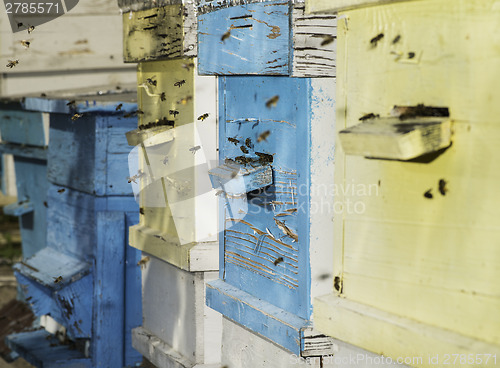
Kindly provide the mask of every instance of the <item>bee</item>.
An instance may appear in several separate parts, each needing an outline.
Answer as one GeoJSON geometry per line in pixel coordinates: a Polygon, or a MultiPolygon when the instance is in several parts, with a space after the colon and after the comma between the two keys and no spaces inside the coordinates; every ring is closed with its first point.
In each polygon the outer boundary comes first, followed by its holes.
{"type": "Polygon", "coordinates": [[[179,111],[175,110],[169,110],[169,114],[172,115],[174,115],[174,119],[175,117],[175,116],[179,114],[179,111]]]}
{"type": "Polygon", "coordinates": [[[231,36],[231,33],[229,29],[228,31],[223,34],[221,38],[222,43],[223,42],[231,36]]]}
{"type": "Polygon", "coordinates": [[[413,59],[415,56],[416,55],[415,52],[408,52],[408,59],[413,59]]]}
{"type": "Polygon", "coordinates": [[[271,133],[270,130],[267,130],[263,132],[258,136],[257,141],[258,142],[267,141],[267,139],[271,133]]]}
{"type": "Polygon", "coordinates": [[[342,291],[343,287],[341,278],[339,276],[335,276],[334,281],[334,287],[338,292],[342,293],[342,291]]]}
{"type": "Polygon", "coordinates": [[[139,210],[140,214],[144,215],[145,213],[143,206],[142,208],[141,206],[139,210]]]}
{"type": "Polygon", "coordinates": [[[146,82],[151,85],[153,86],[157,86],[157,81],[153,79],[154,77],[154,76],[150,78],[148,78],[147,77],[146,82]]]}
{"type": "Polygon", "coordinates": [[[247,138],[245,141],[245,145],[249,148],[252,148],[252,143],[251,138],[247,138]]]}
{"type": "Polygon", "coordinates": [[[268,108],[274,107],[276,106],[278,101],[279,101],[279,97],[280,96],[276,95],[274,96],[268,100],[267,99],[266,106],[268,108]]]}
{"type": "Polygon", "coordinates": [[[273,156],[269,154],[259,152],[255,152],[255,153],[259,158],[259,162],[262,164],[272,163],[273,161],[273,156]]]}
{"type": "Polygon", "coordinates": [[[145,113],[141,110],[139,109],[135,111],[135,114],[139,115],[139,114],[143,115],[145,113]]]}
{"type": "Polygon", "coordinates": [[[162,161],[163,164],[166,165],[168,164],[169,160],[169,159],[166,155],[162,161]]]}
{"type": "Polygon", "coordinates": [[[373,46],[371,47],[376,47],[378,42],[385,36],[383,35],[385,34],[381,33],[371,39],[370,42],[370,44],[373,46]]]}
{"type": "Polygon", "coordinates": [[[133,111],[135,112],[128,113],[123,115],[124,118],[128,118],[139,114],[144,114],[144,112],[143,111],[138,109],[139,110],[133,111]]]}
{"type": "Polygon", "coordinates": [[[273,262],[276,267],[278,264],[283,262],[283,260],[284,262],[283,257],[280,257],[278,258],[273,262]]]}
{"type": "Polygon", "coordinates": [[[17,22],[17,27],[19,28],[23,26],[23,23],[19,22],[18,24],[17,22]]]}
{"type": "Polygon", "coordinates": [[[137,264],[137,265],[141,267],[141,269],[150,261],[150,257],[148,256],[146,256],[140,260],[137,264]]]}
{"type": "Polygon", "coordinates": [[[56,192],[60,193],[64,193],[65,191],[65,189],[63,188],[61,189],[60,189],[56,192]]]}
{"type": "Polygon", "coordinates": [[[200,148],[201,150],[201,146],[197,145],[199,146],[195,146],[189,149],[189,151],[193,153],[194,155],[200,148]]]}
{"type": "Polygon", "coordinates": [[[241,151],[245,154],[248,154],[249,153],[248,149],[244,146],[240,146],[241,151]]]}
{"type": "Polygon", "coordinates": [[[29,48],[30,44],[30,42],[26,40],[21,40],[20,42],[22,46],[24,46],[26,49],[29,48]]]}
{"type": "Polygon", "coordinates": [[[316,277],[320,280],[325,280],[329,278],[330,278],[331,274],[329,273],[324,273],[317,276],[319,277],[316,277]]]}
{"type": "Polygon", "coordinates": [[[433,198],[433,194],[431,193],[432,189],[427,190],[424,194],[424,197],[428,199],[432,199],[433,198]]]}
{"type": "Polygon", "coordinates": [[[322,37],[323,39],[322,43],[321,41],[321,46],[325,46],[333,42],[335,38],[334,36],[329,35],[325,35],[322,37]]]}
{"type": "Polygon", "coordinates": [[[117,105],[115,109],[115,111],[117,111],[121,110],[121,109],[123,105],[122,103],[121,103],[117,105]]]}
{"type": "Polygon", "coordinates": [[[84,115],[82,114],[75,113],[71,118],[72,121],[74,121],[82,117],[84,115]]]}
{"type": "Polygon", "coordinates": [[[392,44],[395,44],[399,42],[401,38],[401,35],[398,35],[393,39],[392,44]]]}
{"type": "Polygon", "coordinates": [[[66,102],[66,106],[74,106],[76,102],[77,101],[74,100],[70,101],[67,103],[66,102]]]}
{"type": "Polygon", "coordinates": [[[48,204],[47,201],[44,201],[43,204],[46,208],[48,208],[48,204]]]}
{"type": "Polygon", "coordinates": [[[189,68],[194,68],[195,66],[195,64],[191,62],[192,63],[184,63],[182,66],[182,68],[186,69],[188,71],[191,69],[189,68]]]}
{"type": "Polygon", "coordinates": [[[192,96],[188,96],[178,101],[178,103],[183,104],[181,105],[186,105],[188,102],[192,100],[192,96]]]}
{"type": "Polygon", "coordinates": [[[12,68],[18,64],[19,64],[19,59],[14,59],[16,60],[8,60],[8,64],[6,64],[6,67],[11,68],[12,68]]]}
{"type": "Polygon", "coordinates": [[[56,284],[60,283],[63,279],[63,277],[61,276],[56,277],[54,279],[54,283],[56,284]]]}
{"type": "Polygon", "coordinates": [[[160,100],[162,101],[166,101],[166,96],[165,92],[162,92],[160,95],[160,100]]]}
{"type": "Polygon", "coordinates": [[[27,30],[28,32],[28,34],[30,34],[34,31],[35,27],[36,26],[29,26],[27,30]]]}
{"type": "Polygon", "coordinates": [[[370,114],[366,114],[358,119],[360,120],[358,121],[363,121],[371,119],[378,118],[381,116],[378,114],[368,113],[370,114]]]}
{"type": "Polygon", "coordinates": [[[209,113],[206,113],[198,117],[198,121],[199,120],[203,121],[209,117],[209,113]]]}
{"type": "Polygon", "coordinates": [[[186,83],[186,81],[184,80],[180,80],[182,81],[178,81],[174,83],[174,86],[176,86],[180,88],[180,87],[186,83]]]}
{"type": "Polygon", "coordinates": [[[446,186],[447,184],[447,183],[444,179],[440,179],[439,182],[439,190],[440,194],[444,196],[448,190],[446,186]]]}
{"type": "Polygon", "coordinates": [[[229,137],[228,136],[227,140],[235,145],[238,145],[239,144],[239,140],[235,138],[229,137]]]}

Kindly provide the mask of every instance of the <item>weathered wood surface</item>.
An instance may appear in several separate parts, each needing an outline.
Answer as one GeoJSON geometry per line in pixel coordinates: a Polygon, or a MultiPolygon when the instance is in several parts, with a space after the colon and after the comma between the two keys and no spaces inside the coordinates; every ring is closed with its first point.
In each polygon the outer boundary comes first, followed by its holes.
{"type": "Polygon", "coordinates": [[[0,110],[0,131],[3,143],[11,143],[24,144],[34,146],[47,146],[49,138],[49,122],[48,115],[38,112],[21,111],[21,105],[18,110],[4,109],[0,110]]]}
{"type": "Polygon", "coordinates": [[[315,317],[316,327],[347,341],[393,357],[400,355],[411,356],[414,348],[420,351],[447,353],[463,352],[476,353],[483,343],[498,349],[500,345],[500,318],[496,312],[500,306],[497,265],[500,257],[496,246],[500,237],[498,195],[499,150],[491,149],[500,138],[498,119],[500,107],[492,102],[500,97],[498,90],[492,87],[499,83],[495,70],[499,55],[496,42],[481,35],[497,31],[499,8],[495,1],[477,3],[443,0],[421,0],[347,11],[348,22],[339,22],[339,68],[346,77],[338,80],[337,129],[349,128],[361,117],[369,113],[387,116],[394,105],[410,105],[443,106],[449,109],[449,117],[454,123],[453,145],[442,154],[423,162],[402,162],[367,159],[345,155],[341,149],[337,150],[335,181],[340,188],[350,182],[354,185],[339,193],[337,200],[344,206],[360,201],[362,210],[347,212],[335,217],[334,295],[341,294],[344,300],[368,307],[343,314],[341,305],[318,302],[315,317]],[[403,334],[397,316],[415,321],[432,331],[433,338],[424,328],[403,334]],[[366,323],[375,312],[386,313],[395,318],[366,323]],[[365,334],[352,334],[354,326],[362,326],[365,334]],[[428,13],[440,19],[440,27],[436,28],[428,13]],[[391,353],[385,347],[395,347],[391,353]]]}
{"type": "Polygon", "coordinates": [[[407,1],[417,1],[415,0],[305,0],[307,13],[330,12],[340,12],[360,8],[372,6],[382,5],[390,3],[400,2],[407,1]]]}

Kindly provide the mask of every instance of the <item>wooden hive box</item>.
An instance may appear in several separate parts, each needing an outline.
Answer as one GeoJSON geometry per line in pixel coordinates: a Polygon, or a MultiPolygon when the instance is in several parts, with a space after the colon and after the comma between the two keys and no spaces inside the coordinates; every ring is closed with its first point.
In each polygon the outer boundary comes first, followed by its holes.
{"type": "Polygon", "coordinates": [[[23,357],[37,366],[84,366],[122,367],[139,362],[141,357],[131,346],[131,329],[140,324],[141,309],[139,295],[140,285],[139,252],[128,246],[128,227],[138,221],[138,206],[132,194],[132,189],[127,182],[129,149],[124,133],[136,124],[136,117],[123,117],[136,110],[135,94],[99,94],[79,96],[64,93],[43,98],[27,98],[24,103],[26,109],[50,113],[50,135],[54,138],[49,146],[48,162],[49,184],[47,195],[47,247],[15,266],[16,276],[34,313],[39,316],[48,314],[65,328],[69,345],[54,343],[44,352],[46,333],[35,331],[9,337],[9,345],[23,357]],[[80,355],[69,352],[76,347],[80,355]]]}
{"type": "Polygon", "coordinates": [[[318,77],[335,75],[336,16],[327,14],[310,16],[304,13],[304,2],[275,0],[267,1],[229,1],[203,0],[198,3],[198,40],[199,70],[200,74],[219,75],[242,74],[269,75],[290,75],[300,77],[318,77]]]}
{"type": "MultiPolygon", "coordinates": [[[[497,64],[499,57],[498,41],[492,36],[498,28],[499,8],[495,1],[471,2],[466,1],[434,0],[382,2],[374,1],[333,2],[309,0],[310,9],[336,11],[344,20],[338,22],[338,70],[342,77],[337,85],[337,129],[341,136],[363,122],[359,120],[371,113],[374,122],[395,116],[401,125],[412,119],[421,120],[431,108],[447,108],[441,127],[451,134],[451,146],[409,160],[402,156],[391,160],[382,159],[380,147],[372,144],[369,152],[353,154],[352,146],[337,146],[335,182],[339,187],[347,183],[375,190],[364,198],[350,191],[341,191],[336,200],[343,205],[363,200],[362,212],[346,211],[334,220],[334,293],[315,300],[314,319],[318,329],[336,338],[389,357],[417,357],[409,365],[423,367],[451,364],[458,367],[493,366],[500,350],[499,288],[498,283],[499,204],[497,187],[500,151],[495,148],[500,132],[498,121],[499,108],[495,101],[499,98],[497,64]]],[[[418,149],[423,140],[415,140],[405,147],[418,149]]],[[[378,133],[364,138],[371,143],[382,137],[378,133]]]]}
{"type": "MultiPolygon", "coordinates": [[[[309,338],[312,296],[322,295],[331,283],[329,249],[321,245],[334,241],[331,230],[333,208],[329,208],[326,198],[333,182],[334,118],[335,78],[297,78],[266,76],[219,76],[219,118],[221,122],[219,134],[221,167],[210,172],[222,193],[220,200],[220,279],[207,284],[207,304],[232,321],[273,342],[290,353],[307,356],[311,351],[304,347],[314,345],[324,337],[309,338]],[[230,170],[237,167],[226,179],[222,170],[230,170]]],[[[320,355],[332,353],[327,343],[325,348],[312,354],[320,355]]],[[[249,345],[249,350],[258,349],[258,343],[249,345]]],[[[223,358],[232,353],[223,348],[223,358]]]]}
{"type": "Polygon", "coordinates": [[[12,154],[14,158],[16,185],[18,196],[17,202],[4,207],[4,214],[19,216],[19,220],[22,240],[23,257],[30,257],[45,246],[46,230],[46,209],[44,205],[48,184],[47,177],[47,148],[49,137],[49,117],[46,113],[27,111],[23,109],[19,99],[11,99],[0,102],[0,133],[2,137],[2,143],[0,147],[0,152],[4,154],[12,154]]]}

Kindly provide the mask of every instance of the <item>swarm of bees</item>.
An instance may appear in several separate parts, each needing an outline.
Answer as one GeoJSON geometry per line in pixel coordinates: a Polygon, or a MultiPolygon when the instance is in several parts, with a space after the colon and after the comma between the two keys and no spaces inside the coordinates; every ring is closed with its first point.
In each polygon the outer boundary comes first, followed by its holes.
{"type": "Polygon", "coordinates": [[[198,117],[198,121],[199,120],[203,121],[209,117],[209,113],[206,113],[198,117]]]}
{"type": "Polygon", "coordinates": [[[8,60],[8,64],[7,62],[6,67],[11,68],[12,68],[17,65],[19,64],[19,60],[17,59],[13,60],[8,60]]]}
{"type": "Polygon", "coordinates": [[[185,84],[187,82],[184,80],[180,80],[182,81],[178,81],[174,83],[174,86],[179,87],[179,88],[185,84]]]}

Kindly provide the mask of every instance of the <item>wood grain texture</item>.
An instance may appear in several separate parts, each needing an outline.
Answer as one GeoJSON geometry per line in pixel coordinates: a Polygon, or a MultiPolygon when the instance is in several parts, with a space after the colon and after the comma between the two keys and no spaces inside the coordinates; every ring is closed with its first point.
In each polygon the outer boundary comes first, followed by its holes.
{"type": "Polygon", "coordinates": [[[497,119],[500,109],[490,101],[499,93],[492,87],[498,78],[494,64],[499,58],[496,42],[480,35],[497,30],[498,5],[492,1],[476,4],[461,2],[421,0],[348,11],[348,22],[339,22],[339,67],[346,75],[338,82],[337,130],[352,126],[357,119],[369,113],[387,116],[392,106],[423,103],[430,106],[447,106],[454,125],[453,145],[441,155],[424,162],[393,162],[346,156],[340,148],[337,152],[336,184],[345,189],[338,197],[346,211],[335,219],[335,249],[334,274],[339,277],[344,299],[369,307],[344,314],[334,306],[319,308],[317,315],[333,335],[380,353],[388,354],[386,347],[394,346],[394,354],[412,355],[412,350],[403,348],[402,344],[431,352],[476,352],[476,347],[484,343],[497,349],[500,344],[498,329],[500,322],[491,311],[498,309],[497,270],[498,224],[493,219],[498,217],[496,151],[486,148],[499,137],[497,119]],[[399,317],[415,321],[432,330],[437,339],[428,339],[427,332],[403,333],[397,323],[399,317]],[[393,316],[377,324],[366,324],[372,311],[393,316]],[[423,13],[438,16],[441,24],[437,34],[430,35],[432,26],[423,13]],[[387,333],[368,344],[363,336],[379,336],[382,327],[387,333]],[[362,325],[367,333],[362,336],[347,333],[362,325]],[[328,317],[343,318],[342,326],[327,321],[328,317]],[[363,210],[356,214],[351,204],[360,202],[363,210]],[[409,51],[419,56],[416,61],[408,60],[409,51]],[[372,40],[381,34],[385,35],[373,46],[372,40]],[[463,337],[474,341],[463,344],[463,337]]]}

